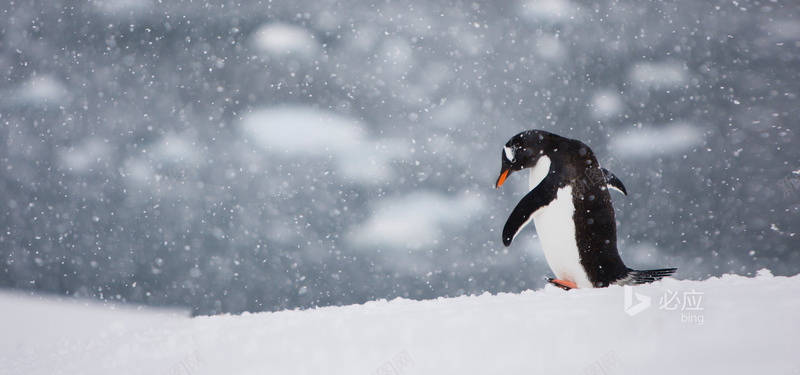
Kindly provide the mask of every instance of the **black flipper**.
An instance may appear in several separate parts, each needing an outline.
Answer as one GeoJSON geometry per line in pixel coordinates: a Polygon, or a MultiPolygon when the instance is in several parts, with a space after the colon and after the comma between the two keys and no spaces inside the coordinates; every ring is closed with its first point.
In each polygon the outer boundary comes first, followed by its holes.
{"type": "Polygon", "coordinates": [[[553,183],[551,178],[548,176],[537,186],[526,195],[516,206],[509,217],[503,229],[503,242],[505,246],[509,246],[516,235],[531,220],[531,216],[539,209],[551,203],[556,197],[556,188],[553,183]]]}
{"type": "Polygon", "coordinates": [[[606,184],[610,187],[622,193],[626,196],[628,195],[626,189],[620,179],[615,176],[615,175],[605,168],[601,168],[605,176],[606,184]]]}
{"type": "Polygon", "coordinates": [[[677,268],[667,268],[665,269],[643,270],[630,270],[628,275],[626,284],[636,285],[650,283],[672,275],[672,274],[676,272],[677,268]]]}

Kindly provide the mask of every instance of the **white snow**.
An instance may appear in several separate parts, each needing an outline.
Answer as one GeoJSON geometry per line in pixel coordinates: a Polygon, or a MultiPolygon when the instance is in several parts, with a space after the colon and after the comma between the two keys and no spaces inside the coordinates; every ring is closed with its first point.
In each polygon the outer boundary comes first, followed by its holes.
{"type": "Polygon", "coordinates": [[[665,154],[678,154],[695,149],[703,144],[705,137],[701,127],[687,123],[671,124],[658,127],[649,126],[631,130],[624,134],[616,134],[612,139],[612,148],[616,154],[622,157],[656,157],[665,154]]]}
{"type": "Polygon", "coordinates": [[[568,51],[562,44],[557,36],[544,34],[536,37],[536,51],[537,55],[545,60],[552,62],[556,62],[563,61],[567,56],[568,51]]]}
{"type": "Polygon", "coordinates": [[[347,33],[343,38],[343,44],[346,45],[348,50],[360,53],[364,53],[372,50],[380,42],[381,32],[373,25],[365,24],[353,28],[351,33],[347,33]]]}
{"type": "Polygon", "coordinates": [[[261,53],[276,57],[288,57],[306,61],[312,60],[318,53],[321,48],[321,46],[310,31],[300,26],[281,22],[274,22],[263,26],[256,30],[252,38],[252,44],[255,49],[261,53]]]}
{"type": "Polygon", "coordinates": [[[194,178],[199,166],[203,165],[206,161],[203,148],[192,141],[196,136],[191,130],[182,132],[168,132],[138,153],[126,159],[120,172],[133,187],[141,187],[153,181],[168,181],[169,183],[184,182],[194,178]]]}
{"type": "Polygon", "coordinates": [[[800,37],[800,22],[789,20],[783,20],[777,21],[777,20],[765,26],[768,34],[772,43],[789,42],[797,41],[800,37]]]}
{"type": "Polygon", "coordinates": [[[194,162],[198,162],[201,157],[199,148],[191,141],[194,137],[190,135],[183,134],[172,132],[168,132],[157,141],[154,145],[152,152],[157,159],[161,161],[168,161],[185,160],[190,159],[194,162]]]}
{"type": "Polygon", "coordinates": [[[94,0],[93,3],[96,8],[104,15],[121,17],[126,16],[144,16],[154,5],[152,0],[94,0]]]}
{"type": "Polygon", "coordinates": [[[567,0],[529,0],[520,2],[520,11],[518,15],[531,22],[553,22],[573,19],[578,14],[578,6],[567,0]]]}
{"type": "Polygon", "coordinates": [[[458,226],[467,224],[471,219],[471,215],[478,212],[483,205],[483,198],[473,193],[465,192],[452,197],[433,192],[420,192],[405,196],[387,197],[377,201],[374,207],[372,216],[354,232],[349,237],[349,241],[354,247],[366,249],[372,252],[376,249],[392,249],[429,250],[437,242],[450,240],[441,236],[447,226],[458,226]]]}
{"type": "Polygon", "coordinates": [[[643,63],[635,65],[629,74],[631,83],[658,90],[666,90],[679,88],[684,86],[688,79],[688,74],[687,69],[683,63],[677,62],[660,62],[658,63],[643,63]]]}
{"type": "Polygon", "coordinates": [[[592,108],[592,117],[597,120],[602,120],[621,113],[624,109],[624,103],[619,94],[615,91],[608,90],[604,90],[596,93],[592,98],[591,106],[592,108]]]}
{"type": "Polygon", "coordinates": [[[91,138],[78,145],[61,151],[59,154],[62,166],[67,170],[74,173],[81,174],[87,173],[101,165],[100,163],[107,162],[112,150],[108,143],[98,138],[91,138]]]}
{"type": "MultiPolygon", "coordinates": [[[[147,307],[138,307],[115,303],[103,303],[96,301],[49,295],[30,295],[2,290],[0,294],[0,318],[4,323],[0,329],[0,351],[7,354],[15,350],[23,350],[43,345],[89,340],[132,331],[141,331],[162,323],[188,319],[189,315],[188,311],[174,309],[170,310],[147,307]]],[[[11,374],[2,370],[4,364],[8,363],[6,358],[0,357],[0,373],[11,374]]]]}
{"type": "Polygon", "coordinates": [[[52,104],[56,105],[65,103],[69,98],[69,92],[65,84],[59,79],[50,75],[39,75],[30,78],[18,86],[15,90],[5,93],[4,96],[9,99],[11,103],[21,105],[42,106],[52,104]]]}
{"type": "Polygon", "coordinates": [[[410,43],[403,38],[390,38],[382,41],[378,53],[378,57],[383,69],[383,71],[396,77],[402,76],[408,74],[409,70],[413,68],[416,63],[413,49],[410,43]]]}
{"type": "Polygon", "coordinates": [[[800,369],[800,329],[796,315],[800,308],[800,276],[774,277],[766,270],[754,278],[728,275],[703,281],[664,280],[650,285],[565,291],[552,287],[515,294],[485,295],[423,301],[404,300],[376,301],[360,305],[267,313],[188,318],[181,314],[96,305],[2,293],[0,333],[0,373],[7,374],[320,374],[574,374],[595,373],[618,374],[791,374],[800,369]]]}
{"type": "Polygon", "coordinates": [[[337,170],[347,181],[376,184],[388,178],[391,174],[391,168],[387,167],[393,157],[405,149],[404,142],[384,136],[380,142],[372,140],[368,137],[361,122],[337,113],[303,106],[290,106],[286,107],[255,110],[243,118],[241,126],[244,136],[265,151],[297,160],[304,157],[312,157],[321,162],[331,158],[336,162],[337,170]]]}
{"type": "Polygon", "coordinates": [[[256,110],[246,116],[242,122],[242,128],[250,140],[270,151],[297,154],[324,154],[330,152],[339,153],[363,142],[365,138],[362,126],[358,121],[333,112],[298,106],[256,110]]]}
{"type": "MultiPolygon", "coordinates": [[[[444,129],[454,129],[462,127],[469,124],[474,118],[475,114],[473,109],[479,106],[475,103],[471,102],[468,98],[458,97],[456,98],[447,100],[445,104],[434,109],[431,114],[431,124],[444,129]]],[[[442,67],[441,71],[437,72],[437,77],[448,76],[452,76],[452,73],[448,72],[447,67],[442,67]]]]}
{"type": "Polygon", "coordinates": [[[142,158],[132,157],[126,159],[123,165],[121,173],[125,176],[127,182],[131,183],[134,186],[140,187],[145,186],[148,182],[153,180],[155,176],[155,172],[154,172],[151,164],[142,158]]]}

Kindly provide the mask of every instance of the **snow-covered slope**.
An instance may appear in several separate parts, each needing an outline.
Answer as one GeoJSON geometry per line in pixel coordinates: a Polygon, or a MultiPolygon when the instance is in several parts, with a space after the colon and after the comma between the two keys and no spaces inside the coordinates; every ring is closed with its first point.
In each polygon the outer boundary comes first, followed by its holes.
{"type": "Polygon", "coordinates": [[[794,374],[800,367],[800,298],[800,277],[775,277],[763,270],[757,277],[725,276],[702,281],[669,280],[633,288],[613,287],[605,289],[563,291],[552,287],[520,294],[486,295],[424,301],[400,300],[371,302],[363,305],[321,308],[312,310],[189,318],[178,314],[135,313],[124,307],[83,306],[67,302],[48,302],[6,294],[0,295],[2,303],[0,342],[0,373],[5,374],[472,374],[785,374],[794,374]]]}

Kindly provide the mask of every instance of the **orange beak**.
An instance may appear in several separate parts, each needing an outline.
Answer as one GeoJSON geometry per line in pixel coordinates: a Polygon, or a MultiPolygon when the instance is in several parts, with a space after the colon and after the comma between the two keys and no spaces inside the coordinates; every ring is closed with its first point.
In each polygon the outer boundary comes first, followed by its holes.
{"type": "Polygon", "coordinates": [[[496,183],[496,188],[500,188],[502,186],[509,174],[510,169],[505,169],[507,170],[502,171],[496,183]]]}

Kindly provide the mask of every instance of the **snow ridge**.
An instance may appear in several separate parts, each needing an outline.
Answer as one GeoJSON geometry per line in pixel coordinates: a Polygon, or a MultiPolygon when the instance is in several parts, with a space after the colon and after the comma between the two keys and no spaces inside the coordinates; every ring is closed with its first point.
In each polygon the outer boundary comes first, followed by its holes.
{"type": "Polygon", "coordinates": [[[800,301],[795,297],[800,291],[800,276],[775,277],[766,269],[753,278],[731,275],[700,281],[667,279],[643,286],[565,291],[552,287],[515,294],[484,295],[421,301],[404,300],[377,301],[359,305],[279,312],[190,318],[176,314],[135,313],[125,307],[85,306],[83,313],[75,314],[76,303],[52,302],[43,310],[41,300],[0,293],[5,309],[0,315],[4,322],[15,322],[11,336],[5,324],[0,357],[0,374],[43,374],[66,373],[99,374],[183,373],[198,374],[373,374],[380,373],[419,374],[579,374],[602,370],[608,374],[670,373],[789,374],[800,368],[797,352],[800,325],[794,324],[800,301]],[[35,330],[45,321],[60,321],[61,333],[51,325],[45,335],[35,330]],[[83,335],[62,330],[83,327],[83,335]],[[26,320],[32,308],[40,313],[26,320]]]}

